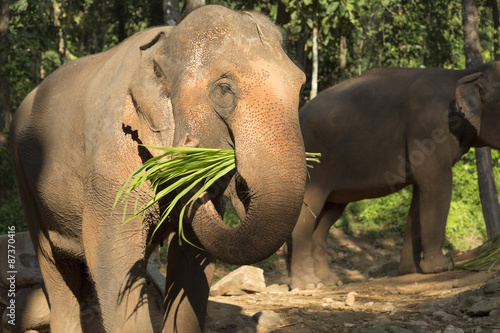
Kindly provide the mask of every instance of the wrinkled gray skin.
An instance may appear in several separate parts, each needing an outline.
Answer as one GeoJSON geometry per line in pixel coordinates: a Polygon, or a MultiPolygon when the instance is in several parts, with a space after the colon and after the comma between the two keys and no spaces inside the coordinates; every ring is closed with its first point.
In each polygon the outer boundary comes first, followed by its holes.
{"type": "Polygon", "coordinates": [[[306,151],[322,153],[321,163],[310,169],[311,180],[306,185],[305,201],[318,218],[317,220],[304,206],[292,237],[291,266],[291,288],[312,288],[321,282],[329,284],[337,282],[337,277],[329,270],[329,259],[326,250],[326,241],[329,230],[350,202],[387,195],[413,184],[413,197],[406,226],[404,241],[399,268],[401,274],[418,272],[431,273],[452,269],[452,264],[442,253],[446,222],[452,194],[452,166],[472,147],[488,146],[500,149],[500,62],[495,62],[470,70],[418,69],[377,69],[323,91],[313,100],[302,108],[299,113],[306,151]]]}
{"type": "Polygon", "coordinates": [[[176,27],[158,27],[136,34],[109,51],[68,63],[49,77],[25,99],[15,116],[11,129],[18,183],[30,231],[46,287],[51,310],[51,332],[80,332],[80,304],[87,280],[93,283],[101,311],[103,328],[108,332],[197,332],[203,329],[210,283],[216,258],[229,263],[248,264],[262,260],[276,251],[289,236],[297,220],[305,187],[305,153],[298,120],[298,98],[305,76],[289,59],[283,51],[280,31],[266,18],[258,14],[239,13],[217,6],[205,6],[193,12],[176,27]],[[140,218],[123,225],[121,205],[111,215],[116,193],[131,172],[149,158],[162,152],[138,146],[142,143],[154,146],[192,146],[235,149],[236,169],[233,179],[227,177],[199,199],[186,214],[185,232],[192,241],[207,250],[202,251],[185,243],[179,247],[177,235],[177,215],[173,214],[152,238],[152,231],[157,224],[161,207],[154,207],[147,216],[144,232],[140,218]],[[164,323],[153,320],[161,310],[149,302],[145,279],[147,259],[153,248],[165,239],[169,241],[164,323]],[[233,187],[225,193],[245,208],[241,213],[242,225],[237,228],[226,227],[222,219],[222,198],[229,183],[233,187]]]}

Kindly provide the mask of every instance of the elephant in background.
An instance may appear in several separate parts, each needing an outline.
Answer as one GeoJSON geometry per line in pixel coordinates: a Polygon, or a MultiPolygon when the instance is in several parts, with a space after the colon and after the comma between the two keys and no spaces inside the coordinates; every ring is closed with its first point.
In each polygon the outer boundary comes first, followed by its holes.
{"type": "Polygon", "coordinates": [[[326,244],[329,229],[342,214],[348,202],[384,196],[413,184],[412,202],[407,221],[399,269],[400,274],[416,273],[434,273],[452,269],[452,263],[443,255],[442,248],[445,237],[445,228],[452,195],[452,166],[472,147],[487,146],[500,149],[500,62],[493,62],[470,70],[424,69],[404,69],[394,68],[376,69],[327,89],[303,107],[299,114],[306,151],[322,153],[321,163],[311,169],[304,200],[317,218],[304,206],[293,234],[289,259],[291,274],[291,287],[309,289],[321,282],[331,284],[338,279],[330,270],[326,244]]]}
{"type": "Polygon", "coordinates": [[[80,316],[81,302],[84,297],[83,286],[92,285],[102,314],[102,329],[108,332],[198,332],[203,330],[210,285],[216,259],[235,264],[248,264],[260,261],[274,253],[289,237],[300,213],[306,180],[305,152],[298,117],[299,93],[306,77],[285,54],[280,30],[266,17],[257,13],[237,12],[218,6],[205,6],[192,12],[177,27],[157,27],[136,34],[110,50],[71,62],[56,71],[26,97],[13,119],[11,132],[17,180],[25,213],[47,292],[51,313],[50,332],[81,332],[80,316]],[[177,231],[180,205],[152,236],[161,214],[169,200],[149,209],[144,222],[139,218],[122,224],[123,205],[118,205],[116,214],[111,214],[116,193],[131,172],[161,152],[141,146],[181,146],[235,149],[236,170],[198,198],[189,208],[184,219],[184,231],[190,241],[204,250],[179,242],[177,231]],[[151,251],[165,240],[169,240],[164,310],[150,301],[146,280],[146,266],[151,251]],[[241,225],[236,228],[227,227],[222,218],[226,197],[244,209],[238,209],[241,225]]]}

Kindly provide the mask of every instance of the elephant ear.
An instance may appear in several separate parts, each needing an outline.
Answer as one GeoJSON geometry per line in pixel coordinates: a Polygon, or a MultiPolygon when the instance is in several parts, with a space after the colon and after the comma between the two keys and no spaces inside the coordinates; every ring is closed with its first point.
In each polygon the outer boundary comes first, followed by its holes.
{"type": "Polygon", "coordinates": [[[160,146],[172,146],[175,124],[172,105],[167,86],[167,79],[163,71],[154,59],[155,51],[165,43],[167,39],[165,33],[161,32],[154,39],[140,47],[141,57],[141,62],[134,74],[130,82],[127,100],[127,105],[124,116],[124,126],[131,126],[131,130],[138,130],[139,138],[144,144],[160,146]]]}
{"type": "Polygon", "coordinates": [[[464,116],[475,129],[479,135],[481,124],[481,118],[482,100],[480,84],[482,73],[473,73],[462,78],[457,82],[457,86],[455,91],[456,105],[458,111],[462,112],[464,116]]]}

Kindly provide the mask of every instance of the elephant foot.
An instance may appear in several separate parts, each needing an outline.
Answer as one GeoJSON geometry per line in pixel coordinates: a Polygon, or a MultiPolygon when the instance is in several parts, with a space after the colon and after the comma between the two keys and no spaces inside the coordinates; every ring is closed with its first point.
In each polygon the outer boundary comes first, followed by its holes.
{"type": "Polygon", "coordinates": [[[451,259],[441,254],[429,257],[428,258],[424,257],[420,263],[420,267],[421,271],[425,274],[440,273],[446,271],[453,270],[454,266],[451,259]]]}
{"type": "Polygon", "coordinates": [[[415,273],[420,273],[420,269],[412,262],[408,263],[408,262],[401,261],[398,269],[400,275],[412,274],[415,273]]]}
{"type": "Polygon", "coordinates": [[[324,286],[324,285],[318,277],[313,273],[309,274],[302,274],[299,276],[295,275],[291,277],[291,280],[290,287],[292,291],[294,289],[309,290],[324,286]]]}
{"type": "Polygon", "coordinates": [[[337,274],[336,274],[329,269],[325,269],[321,270],[317,270],[315,271],[316,275],[320,280],[323,284],[328,286],[337,285],[340,279],[337,274]]]}

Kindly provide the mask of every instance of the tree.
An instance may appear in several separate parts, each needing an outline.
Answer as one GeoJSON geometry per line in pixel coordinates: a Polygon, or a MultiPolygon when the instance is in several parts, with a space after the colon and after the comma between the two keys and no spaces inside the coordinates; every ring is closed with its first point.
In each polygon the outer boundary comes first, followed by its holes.
{"type": "Polygon", "coordinates": [[[500,40],[499,32],[500,26],[499,11],[498,7],[497,0],[490,0],[489,2],[492,10],[493,24],[493,46],[494,60],[500,60],[499,45],[499,38],[500,40]]]}
{"type": "Polygon", "coordinates": [[[9,127],[11,115],[10,110],[9,74],[6,68],[8,43],[9,21],[9,0],[0,0],[0,146],[2,146],[6,141],[5,133],[9,127]]]}
{"type": "Polygon", "coordinates": [[[164,0],[163,2],[164,22],[166,25],[173,26],[177,25],[180,21],[181,19],[179,3],[179,0],[164,0]]]}
{"type": "Polygon", "coordinates": [[[186,0],[185,11],[185,15],[187,15],[196,9],[206,4],[205,0],[186,0]]]}
{"type": "MultiPolygon", "coordinates": [[[[481,201],[483,214],[485,221],[488,237],[491,238],[500,234],[500,205],[493,175],[491,152],[490,147],[476,148],[476,163],[478,175],[478,182],[481,201]]],[[[464,47],[467,69],[482,64],[482,60],[479,33],[478,0],[462,0],[462,14],[464,37],[464,47]]]]}

